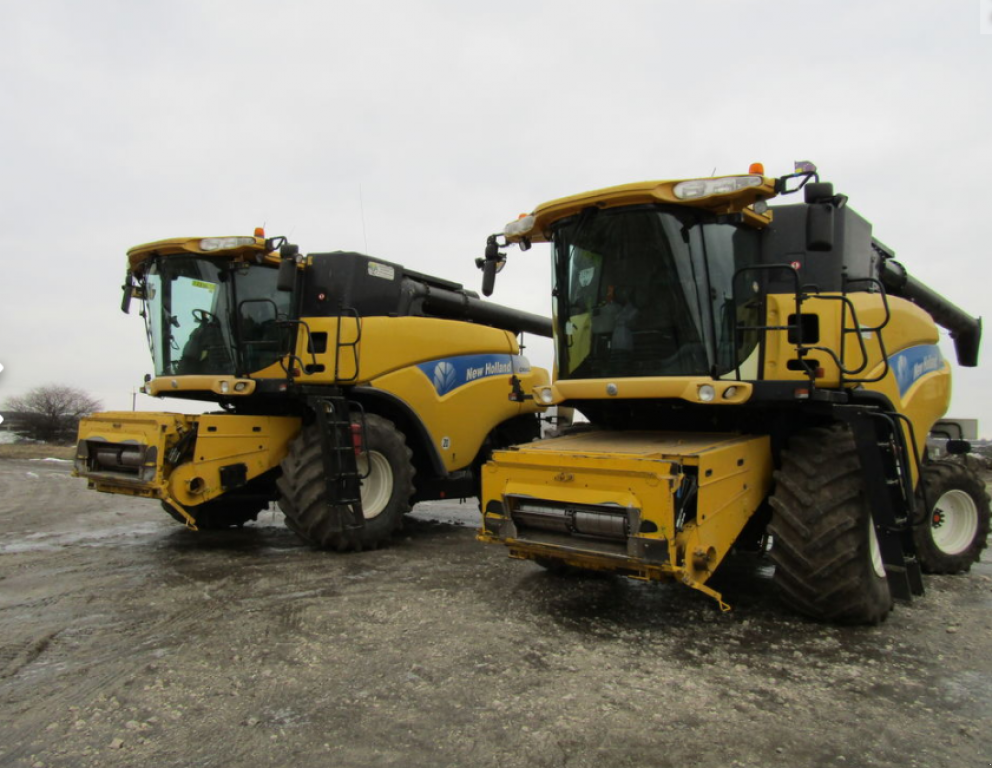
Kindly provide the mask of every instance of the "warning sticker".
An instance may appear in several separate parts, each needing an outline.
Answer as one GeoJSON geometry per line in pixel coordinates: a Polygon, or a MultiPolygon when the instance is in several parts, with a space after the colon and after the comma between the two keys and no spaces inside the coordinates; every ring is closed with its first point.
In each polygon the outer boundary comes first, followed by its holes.
{"type": "Polygon", "coordinates": [[[395,268],[391,266],[374,262],[369,262],[368,267],[368,272],[370,276],[390,280],[395,279],[395,268]]]}

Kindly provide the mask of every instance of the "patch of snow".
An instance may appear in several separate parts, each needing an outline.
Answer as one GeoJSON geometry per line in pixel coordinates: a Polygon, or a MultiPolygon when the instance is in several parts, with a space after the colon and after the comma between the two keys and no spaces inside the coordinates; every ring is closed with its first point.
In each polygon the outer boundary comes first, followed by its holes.
{"type": "Polygon", "coordinates": [[[22,536],[20,541],[8,543],[0,543],[0,554],[13,554],[42,551],[54,551],[71,546],[82,546],[95,547],[116,545],[120,539],[146,537],[161,531],[162,527],[161,523],[148,521],[92,530],[56,532],[38,532],[22,536]]]}
{"type": "Polygon", "coordinates": [[[414,507],[411,513],[413,518],[429,522],[434,522],[463,527],[479,527],[481,520],[481,513],[478,508],[475,497],[464,501],[458,500],[438,500],[421,502],[414,507]]]}

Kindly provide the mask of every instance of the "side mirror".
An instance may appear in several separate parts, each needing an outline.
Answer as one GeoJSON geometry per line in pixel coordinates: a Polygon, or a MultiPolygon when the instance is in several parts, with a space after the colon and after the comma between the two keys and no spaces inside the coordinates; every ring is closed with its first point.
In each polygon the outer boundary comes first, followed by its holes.
{"type": "Polygon", "coordinates": [[[133,285],[132,274],[130,270],[128,270],[122,288],[123,292],[121,308],[122,312],[129,313],[130,304],[133,296],[133,285]]]}
{"type": "Polygon", "coordinates": [[[484,265],[483,270],[482,292],[484,296],[491,296],[493,292],[494,288],[496,273],[496,262],[487,260],[484,265]]]}
{"type": "Polygon", "coordinates": [[[970,441],[959,439],[949,439],[945,446],[948,453],[952,455],[965,455],[971,452],[972,448],[970,441]]]}
{"type": "Polygon", "coordinates": [[[488,237],[484,258],[475,260],[477,264],[483,271],[482,294],[488,297],[492,295],[494,288],[496,274],[500,271],[505,262],[506,258],[499,250],[499,246],[497,240],[498,235],[493,234],[488,237]]]}

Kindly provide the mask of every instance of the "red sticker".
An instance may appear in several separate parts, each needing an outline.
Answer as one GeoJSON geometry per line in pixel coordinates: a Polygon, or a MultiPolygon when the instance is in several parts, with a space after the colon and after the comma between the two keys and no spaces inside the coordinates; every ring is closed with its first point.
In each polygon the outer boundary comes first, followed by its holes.
{"type": "Polygon", "coordinates": [[[801,267],[801,263],[798,261],[793,261],[792,263],[791,261],[791,265],[795,270],[799,270],[801,267]]]}

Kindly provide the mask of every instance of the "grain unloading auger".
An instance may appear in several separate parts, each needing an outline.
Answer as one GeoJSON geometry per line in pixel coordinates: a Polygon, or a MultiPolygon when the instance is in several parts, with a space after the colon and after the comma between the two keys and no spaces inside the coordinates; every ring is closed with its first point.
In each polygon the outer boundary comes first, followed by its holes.
{"type": "Polygon", "coordinates": [[[98,414],[81,422],[75,472],[97,490],[160,499],[167,512],[192,529],[240,526],[277,500],[291,529],[314,545],[344,550],[375,547],[399,527],[414,501],[478,495],[478,471],[493,449],[538,436],[541,406],[524,394],[550,380],[546,371],[530,367],[516,338],[521,332],[551,336],[550,320],[484,301],[460,285],[361,254],[344,252],[299,254],[297,247],[259,232],[249,237],[170,239],[130,249],[122,309],[140,299],[155,369],[143,388],[147,394],[218,403],[224,411],[196,416],[171,413],[116,412],[98,414]]]}
{"type": "Polygon", "coordinates": [[[483,471],[483,541],[505,544],[513,557],[532,559],[547,568],[613,571],[639,579],[676,580],[725,602],[707,583],[733,548],[769,549],[779,590],[789,605],[814,618],[852,623],[878,623],[889,613],[893,597],[908,599],[923,590],[922,572],[964,572],[978,559],[989,530],[989,500],[982,482],[960,462],[933,460],[927,453],[926,437],[949,403],[951,370],[938,345],[938,323],[951,331],[960,365],[976,366],[982,324],[912,277],[872,235],[872,226],[810,168],[775,179],[756,166],[747,175],[627,184],[544,203],[488,240],[482,291],[489,296],[505,244],[551,243],[556,380],[533,391],[541,404],[575,407],[591,424],[563,436],[497,451],[483,471]],[[804,202],[770,208],[767,200],[801,188],[804,202]]]}

